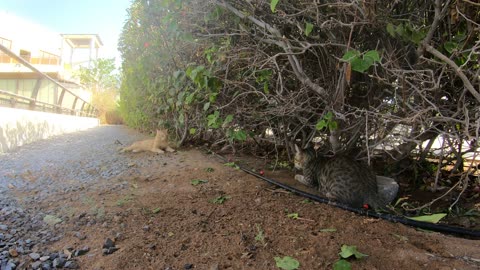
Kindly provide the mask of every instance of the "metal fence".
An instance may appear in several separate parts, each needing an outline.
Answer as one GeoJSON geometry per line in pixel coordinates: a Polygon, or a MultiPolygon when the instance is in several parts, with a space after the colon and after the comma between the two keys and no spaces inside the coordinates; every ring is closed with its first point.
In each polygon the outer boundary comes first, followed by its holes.
{"type": "MultiPolygon", "coordinates": [[[[0,43],[0,53],[10,57],[18,66],[22,65],[27,68],[33,73],[35,78],[31,82],[30,87],[25,91],[13,91],[7,87],[7,89],[0,89],[0,106],[34,110],[41,111],[92,117],[97,117],[98,113],[97,109],[91,104],[80,97],[56,80],[39,70],[26,60],[12,52],[12,51],[0,43]]],[[[8,78],[16,81],[16,89],[18,89],[18,81],[24,80],[20,75],[25,73],[18,72],[19,78],[8,78]]]]}

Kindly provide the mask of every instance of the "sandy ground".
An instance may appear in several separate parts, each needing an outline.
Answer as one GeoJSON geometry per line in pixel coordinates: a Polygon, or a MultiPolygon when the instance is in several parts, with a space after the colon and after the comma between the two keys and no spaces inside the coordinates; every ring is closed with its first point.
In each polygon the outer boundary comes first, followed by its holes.
{"type": "MultiPolygon", "coordinates": [[[[348,259],[353,269],[480,269],[480,241],[421,231],[403,225],[361,216],[323,204],[314,203],[274,187],[237,169],[226,166],[218,159],[195,148],[180,149],[177,153],[159,155],[152,153],[117,153],[116,138],[129,138],[123,142],[133,139],[132,131],[122,127],[109,130],[110,138],[103,134],[104,146],[90,145],[94,157],[96,149],[109,152],[108,162],[118,162],[122,167],[112,169],[112,173],[85,181],[72,179],[67,182],[60,176],[50,178],[48,184],[36,182],[36,187],[48,189],[53,185],[58,192],[41,192],[26,188],[17,178],[16,187],[12,193],[25,209],[34,207],[39,211],[60,217],[63,221],[52,228],[64,236],[58,241],[45,245],[46,249],[57,250],[79,249],[88,246],[90,251],[76,259],[81,269],[278,269],[274,257],[290,256],[300,263],[299,269],[333,269],[334,263],[338,261],[341,245],[352,245],[368,256],[359,260],[348,259]],[[114,240],[116,251],[108,255],[103,254],[102,248],[107,238],[114,240]]],[[[289,173],[265,171],[267,177],[286,180],[290,179],[289,173]]],[[[93,168],[89,176],[108,170],[110,165],[100,161],[98,168],[93,168]]],[[[39,178],[44,167],[30,173],[39,178]]],[[[79,170],[84,165],[78,164],[79,170]]]]}

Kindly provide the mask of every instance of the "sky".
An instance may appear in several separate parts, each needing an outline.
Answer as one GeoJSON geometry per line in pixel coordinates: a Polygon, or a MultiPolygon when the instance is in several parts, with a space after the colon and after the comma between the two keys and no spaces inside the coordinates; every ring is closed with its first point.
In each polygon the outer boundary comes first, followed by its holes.
{"type": "Polygon", "coordinates": [[[127,17],[127,10],[131,3],[131,0],[0,0],[0,10],[45,27],[54,32],[61,34],[98,34],[104,45],[99,52],[99,57],[106,58],[116,57],[117,65],[120,61],[120,55],[117,49],[117,43],[125,21],[127,17]]]}

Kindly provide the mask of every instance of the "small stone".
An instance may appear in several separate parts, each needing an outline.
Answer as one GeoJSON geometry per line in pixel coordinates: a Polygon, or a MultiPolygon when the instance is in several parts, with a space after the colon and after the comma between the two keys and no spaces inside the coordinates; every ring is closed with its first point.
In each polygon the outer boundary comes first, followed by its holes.
{"type": "Polygon", "coordinates": [[[82,247],[81,249],[77,250],[74,252],[74,256],[76,256],[76,257],[84,255],[90,251],[90,248],[87,246],[82,247]]]}
{"type": "Polygon", "coordinates": [[[29,256],[30,258],[34,260],[38,260],[40,258],[40,254],[33,252],[34,253],[30,253],[29,256]]]}
{"type": "Polygon", "coordinates": [[[16,269],[17,265],[12,262],[9,261],[6,265],[4,269],[3,267],[2,269],[7,270],[12,270],[16,269]]]}
{"type": "Polygon", "coordinates": [[[23,247],[20,246],[16,248],[16,250],[19,254],[23,254],[25,252],[23,247]]]}
{"type": "Polygon", "coordinates": [[[64,266],[66,262],[67,261],[63,258],[60,257],[53,260],[53,267],[56,268],[60,268],[64,267],[64,266]]]}
{"type": "Polygon", "coordinates": [[[50,256],[43,256],[39,258],[40,261],[44,262],[50,259],[50,256]]]}
{"type": "Polygon", "coordinates": [[[185,264],[184,267],[185,270],[192,269],[193,268],[193,264],[185,264]]]}
{"type": "Polygon", "coordinates": [[[44,262],[42,265],[42,270],[48,270],[52,269],[52,267],[50,263],[51,262],[44,262]]]}
{"type": "Polygon", "coordinates": [[[149,231],[150,229],[151,228],[147,225],[146,224],[143,228],[144,231],[149,231]]]}
{"type": "Polygon", "coordinates": [[[17,257],[19,255],[17,250],[12,248],[12,249],[9,250],[9,252],[10,256],[15,257],[17,257]]]}
{"type": "Polygon", "coordinates": [[[123,234],[119,232],[117,232],[114,238],[115,242],[123,239],[123,234]]]}
{"type": "Polygon", "coordinates": [[[71,269],[78,269],[78,266],[76,262],[74,261],[67,261],[64,266],[64,268],[71,269]]]}
{"type": "Polygon", "coordinates": [[[58,253],[50,253],[50,255],[49,255],[51,260],[53,260],[59,257],[58,253]]]}
{"type": "Polygon", "coordinates": [[[9,230],[8,229],[8,226],[3,224],[0,224],[0,230],[5,231],[9,230]]]}
{"type": "Polygon", "coordinates": [[[35,262],[32,264],[31,265],[32,269],[40,269],[42,262],[38,261],[36,262],[35,262]]]}
{"type": "Polygon", "coordinates": [[[115,246],[114,241],[109,238],[108,237],[105,241],[105,242],[103,246],[104,249],[108,249],[113,247],[115,246]]]}
{"type": "Polygon", "coordinates": [[[79,232],[75,232],[74,235],[75,237],[81,240],[85,240],[87,237],[81,233],[79,232]]]}

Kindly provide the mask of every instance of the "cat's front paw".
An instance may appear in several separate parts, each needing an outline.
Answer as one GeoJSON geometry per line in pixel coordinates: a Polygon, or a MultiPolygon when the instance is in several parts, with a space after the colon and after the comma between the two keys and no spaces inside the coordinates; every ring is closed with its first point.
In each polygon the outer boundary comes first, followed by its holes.
{"type": "Polygon", "coordinates": [[[304,176],[302,175],[297,175],[299,174],[295,175],[294,179],[299,182],[303,183],[304,181],[304,176]]]}
{"type": "Polygon", "coordinates": [[[310,180],[306,178],[302,175],[297,175],[299,174],[295,175],[295,180],[305,185],[310,187],[314,187],[314,186],[311,181],[308,181],[310,180]]]}

